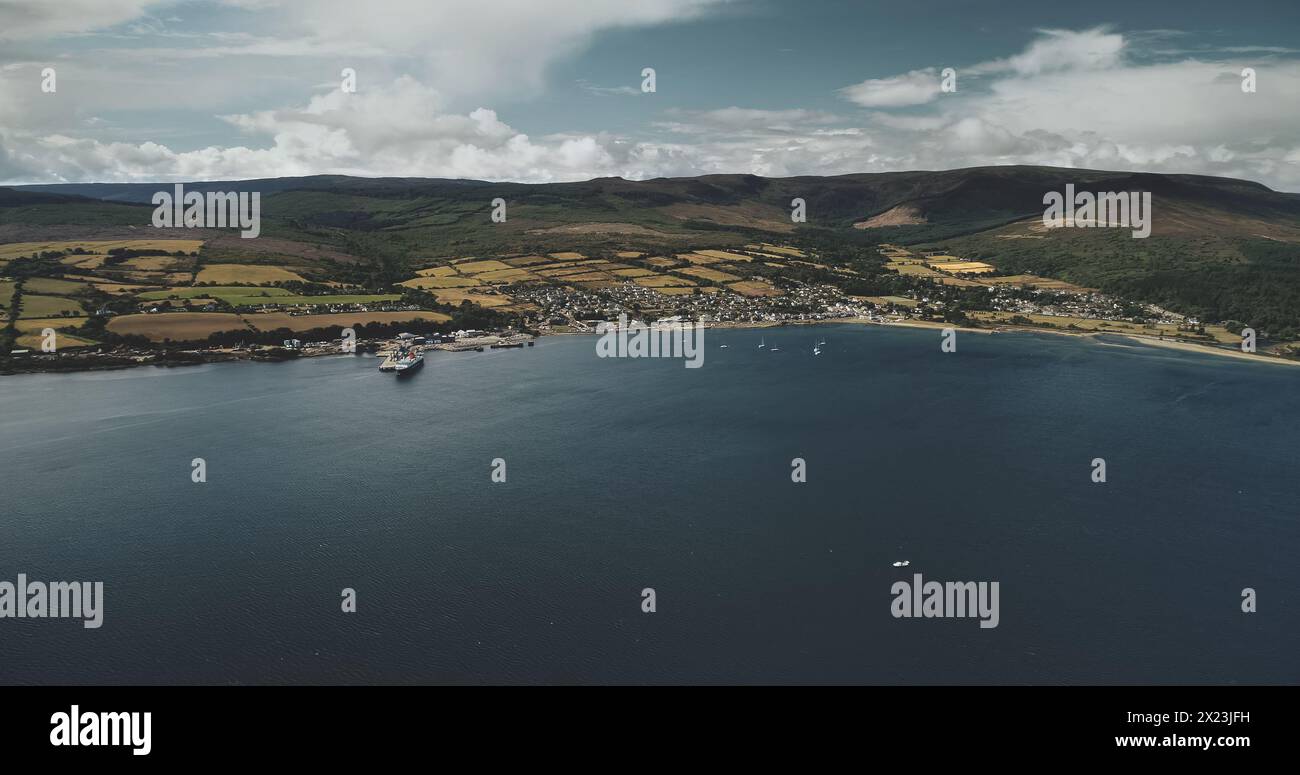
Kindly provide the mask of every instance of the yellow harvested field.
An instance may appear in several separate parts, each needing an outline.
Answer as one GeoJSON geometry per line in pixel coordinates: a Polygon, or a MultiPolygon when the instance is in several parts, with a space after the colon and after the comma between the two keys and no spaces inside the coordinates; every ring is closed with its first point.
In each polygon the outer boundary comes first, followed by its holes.
{"type": "Polygon", "coordinates": [[[582,259],[586,257],[583,254],[575,252],[558,252],[547,254],[552,258],[562,260],[582,259]]]}
{"type": "Polygon", "coordinates": [[[506,283],[515,282],[528,279],[537,279],[535,275],[524,269],[507,267],[506,269],[481,273],[477,274],[475,278],[481,281],[489,283],[506,283]]]}
{"type": "Polygon", "coordinates": [[[580,274],[589,271],[588,267],[570,264],[560,267],[555,267],[543,269],[531,270],[536,274],[545,277],[562,277],[568,275],[580,274]]]}
{"type": "Polygon", "coordinates": [[[620,269],[612,270],[612,274],[620,277],[627,278],[652,276],[656,273],[646,269],[636,268],[629,268],[627,269],[620,269]]]}
{"type": "Polygon", "coordinates": [[[996,271],[993,266],[980,262],[951,262],[939,263],[931,262],[931,266],[936,269],[943,271],[957,273],[988,273],[996,271]]]}
{"type": "Polygon", "coordinates": [[[689,295],[699,290],[705,292],[710,292],[718,290],[714,288],[706,288],[702,289],[698,287],[658,287],[653,289],[660,294],[669,295],[689,295]]]}
{"type": "Polygon", "coordinates": [[[676,271],[680,273],[716,282],[733,282],[741,279],[739,277],[724,272],[702,267],[687,267],[676,271]]]}
{"type": "Polygon", "coordinates": [[[635,251],[621,251],[614,254],[619,258],[631,259],[638,258],[644,255],[644,253],[635,251]]]}
{"type": "Polygon", "coordinates": [[[456,275],[457,273],[456,268],[449,266],[438,266],[419,270],[415,273],[422,277],[444,277],[456,275]]]}
{"type": "Polygon", "coordinates": [[[688,287],[697,285],[692,281],[684,278],[672,277],[664,275],[653,275],[655,276],[635,278],[633,282],[638,285],[649,288],[680,287],[688,287]]]}
{"type": "Polygon", "coordinates": [[[240,315],[228,313],[178,312],[169,313],[124,315],[113,318],[107,325],[108,330],[123,336],[132,335],[144,336],[153,341],[162,341],[168,339],[175,341],[203,341],[211,334],[223,331],[246,330],[247,326],[240,315]]]}
{"type": "Polygon", "coordinates": [[[304,281],[303,277],[296,273],[280,267],[261,265],[231,264],[211,264],[203,267],[194,281],[198,283],[210,283],[220,285],[247,284],[261,285],[281,281],[304,281]]]}
{"type": "Polygon", "coordinates": [[[464,301],[468,301],[479,306],[488,307],[499,307],[513,303],[513,298],[504,294],[489,294],[460,289],[440,289],[432,292],[440,302],[459,305],[464,301]]]}
{"type": "Polygon", "coordinates": [[[412,311],[408,312],[366,312],[292,316],[285,313],[268,313],[243,316],[247,323],[262,331],[270,331],[285,327],[296,332],[335,326],[351,327],[374,323],[391,323],[424,320],[440,322],[450,320],[450,316],[443,313],[431,311],[412,311]]]}
{"type": "Polygon", "coordinates": [[[767,243],[762,243],[758,245],[746,245],[745,248],[760,251],[766,251],[781,254],[786,256],[805,257],[805,253],[799,249],[774,245],[767,243]]]}
{"type": "Polygon", "coordinates": [[[122,262],[120,266],[137,270],[150,271],[169,270],[177,263],[178,259],[168,256],[142,256],[128,259],[122,262]]]}
{"type": "MultiPolygon", "coordinates": [[[[54,344],[56,352],[61,349],[96,345],[97,342],[81,337],[61,332],[58,332],[55,337],[54,344]]],[[[36,350],[40,349],[45,341],[44,336],[39,332],[24,334],[17,337],[15,342],[18,347],[36,350]]]]}
{"type": "Polygon", "coordinates": [[[141,250],[161,250],[169,252],[179,251],[189,253],[198,251],[203,245],[203,240],[181,239],[143,239],[139,240],[35,242],[17,243],[0,244],[0,258],[7,259],[48,251],[70,251],[79,247],[91,254],[106,254],[110,250],[118,248],[141,250]]]}
{"type": "Polygon", "coordinates": [[[400,285],[418,289],[440,289],[460,287],[472,287],[482,285],[477,279],[457,276],[441,276],[439,277],[421,277],[401,282],[400,285]]]}
{"type": "Polygon", "coordinates": [[[456,269],[463,274],[475,274],[484,272],[513,269],[509,265],[501,261],[495,260],[483,260],[456,264],[456,269]]]}
{"type": "Polygon", "coordinates": [[[783,295],[782,291],[762,281],[741,281],[728,284],[727,287],[731,290],[744,296],[753,297],[770,297],[783,295]]]}
{"type": "Polygon", "coordinates": [[[52,317],[50,318],[39,318],[21,319],[15,322],[16,329],[21,332],[40,331],[47,327],[59,330],[75,330],[80,328],[88,322],[88,317],[72,318],[52,317]]]}
{"type": "Polygon", "coordinates": [[[718,250],[697,250],[695,254],[718,258],[727,261],[740,261],[747,262],[752,261],[752,257],[741,254],[718,250]]]}
{"type": "Polygon", "coordinates": [[[682,262],[674,259],[663,257],[652,257],[644,259],[644,262],[655,266],[667,268],[680,265],[682,262]]]}
{"type": "Polygon", "coordinates": [[[945,277],[939,278],[940,284],[949,286],[960,287],[979,287],[984,285],[979,282],[971,280],[953,277],[945,277]]]}

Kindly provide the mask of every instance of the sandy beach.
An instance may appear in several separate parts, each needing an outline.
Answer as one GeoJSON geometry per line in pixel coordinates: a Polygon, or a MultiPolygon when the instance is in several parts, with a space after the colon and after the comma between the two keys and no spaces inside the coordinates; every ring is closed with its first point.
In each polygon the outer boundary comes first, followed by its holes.
{"type": "Polygon", "coordinates": [[[1139,343],[1180,351],[1213,355],[1260,363],[1269,363],[1293,366],[1300,366],[1300,361],[1267,354],[1243,352],[1204,344],[1124,333],[1067,331],[1031,326],[1010,326],[980,327],[956,326],[940,321],[908,320],[881,322],[865,320],[858,318],[836,318],[823,320],[776,322],[711,324],[710,328],[764,328],[794,325],[851,324],[874,326],[894,326],[912,328],[937,329],[954,328],[959,331],[987,335],[1004,332],[1044,333],[1054,335],[1097,339],[1103,336],[1129,339],[1139,343]]]}

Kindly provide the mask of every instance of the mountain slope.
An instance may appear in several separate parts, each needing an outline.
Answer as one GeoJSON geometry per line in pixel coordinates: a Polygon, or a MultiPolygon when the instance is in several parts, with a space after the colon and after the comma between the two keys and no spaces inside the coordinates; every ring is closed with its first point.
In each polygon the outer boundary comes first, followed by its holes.
{"type": "MultiPolygon", "coordinates": [[[[209,233],[206,252],[223,261],[274,263],[287,255],[363,267],[374,278],[396,281],[410,276],[410,270],[458,257],[578,250],[597,253],[628,249],[670,253],[780,239],[812,246],[829,262],[875,258],[874,246],[885,241],[927,247],[986,262],[1007,273],[1029,273],[1056,278],[1215,319],[1246,320],[1275,331],[1300,331],[1300,195],[1275,192],[1255,182],[1222,178],[1043,167],[1009,166],[946,170],[769,178],[739,174],[631,181],[612,177],[572,183],[530,184],[418,178],[360,178],[337,176],[187,183],[186,190],[262,192],[263,240],[241,240],[229,232],[209,233]],[[1043,229],[1044,193],[1063,190],[1070,183],[1079,191],[1151,192],[1153,230],[1149,239],[1131,239],[1128,229],[1089,228],[1043,229]],[[807,223],[790,220],[791,199],[806,201],[807,223]],[[505,200],[508,218],[499,224],[490,217],[495,199],[505,200]]],[[[53,184],[0,190],[0,242],[95,228],[136,232],[149,228],[149,197],[173,184],[53,184]]]]}

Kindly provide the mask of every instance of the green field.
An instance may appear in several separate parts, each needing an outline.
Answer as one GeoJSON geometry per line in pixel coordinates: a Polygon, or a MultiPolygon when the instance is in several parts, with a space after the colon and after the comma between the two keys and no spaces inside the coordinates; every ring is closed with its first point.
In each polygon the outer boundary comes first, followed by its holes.
{"type": "Polygon", "coordinates": [[[24,293],[33,294],[64,295],[75,294],[87,289],[88,283],[42,277],[34,277],[27,280],[24,287],[24,293]]]}
{"type": "Polygon", "coordinates": [[[76,301],[60,297],[36,295],[24,293],[21,303],[20,318],[35,318],[58,317],[65,312],[76,315],[85,315],[84,310],[76,301]]]}
{"type": "Polygon", "coordinates": [[[177,287],[159,291],[151,291],[139,294],[138,299],[145,300],[167,299],[174,296],[180,298],[193,298],[211,296],[215,297],[232,296],[291,296],[290,292],[284,289],[276,287],[218,286],[206,287],[177,287]]]}
{"type": "Polygon", "coordinates": [[[319,296],[277,295],[271,298],[259,295],[244,296],[238,295],[212,294],[234,306],[269,304],[296,305],[351,304],[364,304],[385,301],[394,301],[400,299],[400,295],[393,294],[373,295],[325,295],[319,296]]]}
{"type": "Polygon", "coordinates": [[[292,305],[333,304],[361,304],[401,299],[399,294],[337,294],[314,296],[295,295],[282,288],[274,287],[222,286],[203,287],[180,287],[142,293],[136,297],[141,300],[163,300],[171,297],[188,298],[213,297],[235,306],[248,305],[252,306],[270,303],[292,305]]]}

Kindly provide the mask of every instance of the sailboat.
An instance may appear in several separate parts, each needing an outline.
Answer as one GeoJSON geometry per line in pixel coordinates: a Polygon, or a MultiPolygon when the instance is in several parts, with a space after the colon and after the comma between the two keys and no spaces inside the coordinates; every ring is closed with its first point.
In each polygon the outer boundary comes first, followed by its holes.
{"type": "Polygon", "coordinates": [[[763,349],[766,347],[765,342],[765,338],[761,338],[760,344],[757,349],[763,349]]]}
{"type": "Polygon", "coordinates": [[[814,356],[818,356],[821,354],[820,343],[814,346],[812,353],[814,356]]]}

